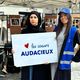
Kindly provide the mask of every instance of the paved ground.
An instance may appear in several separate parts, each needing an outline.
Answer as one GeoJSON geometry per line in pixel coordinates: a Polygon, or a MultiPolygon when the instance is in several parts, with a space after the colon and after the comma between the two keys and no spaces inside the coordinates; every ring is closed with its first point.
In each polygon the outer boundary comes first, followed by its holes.
{"type": "MultiPolygon", "coordinates": [[[[72,62],[72,73],[71,73],[71,77],[73,78],[71,80],[80,80],[80,63],[74,63],[74,62],[72,62]]],[[[20,80],[20,73],[14,73],[14,74],[8,73],[7,75],[3,75],[0,73],[0,80],[20,80]]],[[[1,71],[0,72],[1,72],[1,71]]]]}
{"type": "Polygon", "coordinates": [[[20,80],[20,72],[19,74],[17,73],[12,74],[8,73],[10,74],[4,75],[6,76],[0,75],[0,80],[20,80]]]}
{"type": "Polygon", "coordinates": [[[1,63],[0,65],[0,80],[21,80],[20,77],[20,73],[9,73],[5,75],[2,73],[1,68],[1,63]]]}

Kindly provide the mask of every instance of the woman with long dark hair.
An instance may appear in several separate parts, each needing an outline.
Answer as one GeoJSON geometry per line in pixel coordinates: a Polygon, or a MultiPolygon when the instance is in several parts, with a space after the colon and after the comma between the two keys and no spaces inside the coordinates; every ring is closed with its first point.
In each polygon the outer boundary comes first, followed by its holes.
{"type": "Polygon", "coordinates": [[[74,47],[76,43],[79,44],[80,44],[78,39],[78,35],[77,28],[72,26],[71,24],[72,24],[71,16],[69,8],[62,8],[59,13],[58,24],[56,31],[57,36],[56,39],[57,39],[58,53],[59,58],[58,59],[58,65],[56,62],[56,66],[57,66],[55,70],[56,70],[54,79],[52,80],[71,80],[71,65],[72,59],[74,56],[74,47]]]}

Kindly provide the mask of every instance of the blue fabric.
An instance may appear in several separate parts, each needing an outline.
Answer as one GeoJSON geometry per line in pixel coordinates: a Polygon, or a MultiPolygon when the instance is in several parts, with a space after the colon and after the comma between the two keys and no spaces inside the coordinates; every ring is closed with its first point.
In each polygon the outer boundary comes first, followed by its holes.
{"type": "Polygon", "coordinates": [[[67,70],[71,69],[71,65],[69,64],[65,64],[58,66],[62,69],[60,70],[67,70]]]}
{"type": "Polygon", "coordinates": [[[74,37],[77,30],[77,28],[75,27],[71,27],[70,31],[69,32],[68,38],[66,42],[66,46],[65,44],[64,48],[65,46],[62,57],[61,58],[59,68],[63,70],[67,70],[71,68],[70,62],[72,59],[74,55],[74,51],[73,42],[74,37]]]}
{"type": "Polygon", "coordinates": [[[70,61],[71,59],[72,57],[73,59],[73,55],[69,55],[65,54],[65,56],[64,54],[62,60],[64,61],[65,60],[70,61]],[[66,56],[67,56],[67,57],[66,58],[66,56]]]}
{"type": "Polygon", "coordinates": [[[68,8],[62,8],[59,13],[59,14],[62,13],[70,14],[70,9],[68,8]]]}

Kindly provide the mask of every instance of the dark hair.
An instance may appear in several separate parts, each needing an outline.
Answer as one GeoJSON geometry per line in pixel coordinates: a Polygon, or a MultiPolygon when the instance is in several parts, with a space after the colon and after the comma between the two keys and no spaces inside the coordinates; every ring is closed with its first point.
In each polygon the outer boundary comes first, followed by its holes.
{"type": "Polygon", "coordinates": [[[41,18],[40,13],[36,11],[32,11],[32,13],[31,11],[27,18],[27,25],[28,25],[32,24],[30,22],[30,17],[33,13],[34,14],[38,17],[38,25],[42,24],[41,23],[41,18]]]}
{"type": "MultiPolygon", "coordinates": [[[[67,28],[66,26],[65,36],[66,36],[70,28],[72,23],[72,19],[70,14],[66,14],[66,15],[68,19],[67,28]]],[[[64,26],[60,19],[61,17],[61,15],[59,15],[58,21],[58,25],[57,36],[58,36],[64,26]]],[[[64,14],[65,14],[65,13],[64,12],[64,14]]]]}

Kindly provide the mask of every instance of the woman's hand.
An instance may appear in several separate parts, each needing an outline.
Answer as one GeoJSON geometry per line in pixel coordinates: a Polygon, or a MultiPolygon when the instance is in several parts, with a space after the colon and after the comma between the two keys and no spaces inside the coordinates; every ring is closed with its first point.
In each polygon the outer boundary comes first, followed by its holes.
{"type": "Polygon", "coordinates": [[[13,48],[12,50],[12,54],[16,53],[15,52],[13,48]]]}
{"type": "Polygon", "coordinates": [[[76,46],[74,48],[74,53],[76,54],[79,49],[80,49],[80,45],[76,44],[76,46]]]}

